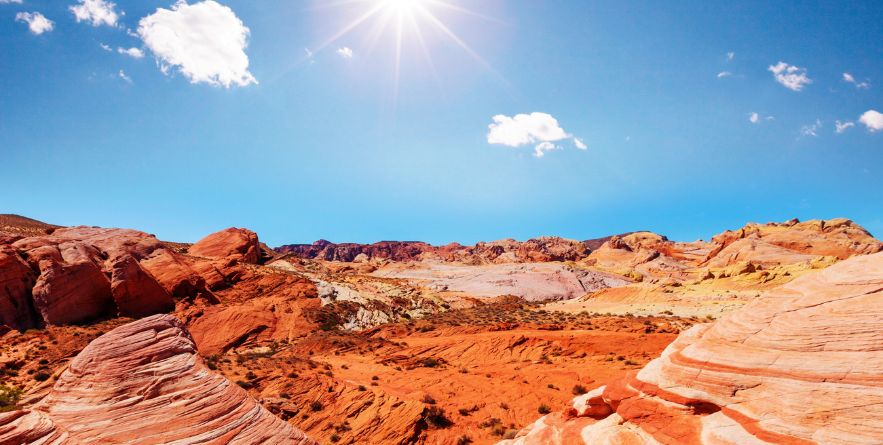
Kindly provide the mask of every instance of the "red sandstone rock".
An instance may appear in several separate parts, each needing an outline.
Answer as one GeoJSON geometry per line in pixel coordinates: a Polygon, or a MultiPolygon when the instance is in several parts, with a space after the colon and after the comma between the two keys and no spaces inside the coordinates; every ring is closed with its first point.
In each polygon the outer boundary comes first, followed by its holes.
{"type": "Polygon", "coordinates": [[[234,228],[229,228],[209,235],[195,243],[188,251],[192,255],[211,258],[229,258],[238,260],[245,263],[257,264],[260,252],[260,247],[257,235],[253,232],[246,229],[234,228]]]}
{"type": "Polygon", "coordinates": [[[7,445],[33,444],[48,445],[75,445],[79,443],[66,432],[57,427],[52,420],[40,412],[27,410],[0,413],[0,444],[7,445]]]}
{"type": "Polygon", "coordinates": [[[31,290],[36,281],[36,277],[28,266],[20,257],[14,249],[0,246],[0,324],[16,329],[23,330],[37,325],[37,317],[34,311],[31,298],[31,290]]]}
{"type": "Polygon", "coordinates": [[[102,317],[115,315],[139,317],[169,310],[175,306],[171,296],[182,298],[205,294],[210,300],[214,297],[205,287],[205,281],[190,265],[184,256],[175,252],[151,235],[133,230],[85,227],[55,228],[52,233],[33,236],[4,238],[7,244],[0,244],[0,280],[4,285],[0,300],[0,322],[19,329],[36,327],[42,324],[61,324],[80,323],[102,317]]]}
{"type": "MultiPolygon", "coordinates": [[[[36,408],[58,426],[68,432],[73,441],[84,443],[116,443],[139,444],[178,443],[239,444],[315,444],[301,432],[267,411],[238,386],[209,370],[197,354],[196,346],[179,320],[169,315],[155,315],[121,326],[96,339],[77,356],[36,408]]],[[[4,417],[0,417],[0,436],[3,432],[4,417]]],[[[16,426],[20,438],[23,426],[16,426]]]]}
{"type": "Polygon", "coordinates": [[[710,325],[698,325],[680,335],[661,355],[635,375],[605,387],[602,398],[614,413],[598,423],[548,416],[522,431],[516,439],[505,444],[593,443],[730,444],[875,444],[883,441],[883,335],[883,253],[853,258],[794,280],[710,325]],[[574,432],[579,430],[579,441],[565,442],[555,439],[574,432]]]}

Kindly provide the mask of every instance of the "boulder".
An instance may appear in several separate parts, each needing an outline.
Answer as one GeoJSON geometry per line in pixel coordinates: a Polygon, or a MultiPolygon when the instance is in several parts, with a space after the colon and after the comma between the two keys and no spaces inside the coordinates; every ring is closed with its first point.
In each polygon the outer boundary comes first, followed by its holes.
{"type": "Polygon", "coordinates": [[[250,230],[238,228],[229,228],[224,230],[211,234],[200,240],[189,248],[188,252],[192,255],[209,258],[215,258],[234,259],[244,263],[257,264],[260,256],[260,246],[258,238],[256,234],[250,230]]]}

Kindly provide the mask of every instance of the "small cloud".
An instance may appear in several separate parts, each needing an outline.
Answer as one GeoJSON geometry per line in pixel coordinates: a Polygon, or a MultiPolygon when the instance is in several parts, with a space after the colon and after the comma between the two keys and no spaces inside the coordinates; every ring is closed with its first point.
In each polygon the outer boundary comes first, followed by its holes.
{"type": "Polygon", "coordinates": [[[547,113],[535,112],[529,114],[518,114],[513,117],[502,115],[497,115],[492,118],[493,123],[488,126],[487,142],[491,144],[518,147],[535,144],[535,155],[541,158],[546,151],[558,148],[553,142],[571,138],[578,149],[584,150],[588,148],[582,140],[566,132],[554,117],[547,113]]]}
{"type": "Polygon", "coordinates": [[[773,73],[773,74],[776,81],[787,88],[793,91],[801,91],[804,87],[813,81],[807,76],[806,69],[785,63],[781,61],[774,65],[769,65],[768,70],[773,73]]]}
{"type": "Polygon", "coordinates": [[[24,2],[21,0],[0,0],[0,4],[21,4],[24,2]]]}
{"type": "Polygon", "coordinates": [[[354,54],[352,50],[348,47],[342,47],[338,49],[337,48],[336,52],[338,55],[345,59],[352,59],[354,54]]]}
{"type": "Polygon", "coordinates": [[[134,58],[139,59],[144,57],[144,53],[141,49],[134,47],[126,49],[127,48],[118,47],[117,52],[121,54],[127,55],[134,58]]]}
{"type": "Polygon", "coordinates": [[[883,130],[883,114],[875,110],[869,110],[864,113],[860,116],[859,122],[863,124],[867,127],[869,131],[874,132],[883,130]]]}
{"type": "Polygon", "coordinates": [[[735,52],[734,52],[731,51],[727,53],[727,60],[729,61],[733,61],[735,57],[735,52]]]}
{"type": "Polygon", "coordinates": [[[856,88],[861,89],[870,89],[870,84],[868,80],[860,82],[855,79],[854,76],[847,72],[843,72],[842,77],[843,81],[853,84],[856,88]]]}
{"type": "Polygon", "coordinates": [[[161,71],[167,75],[173,66],[192,83],[203,83],[229,88],[232,84],[241,87],[259,83],[248,69],[249,59],[245,51],[250,31],[229,7],[210,0],[189,4],[182,0],[175,3],[170,9],[158,8],[154,13],[140,19],[137,33],[156,58],[161,71]]]}
{"type": "Polygon", "coordinates": [[[99,43],[99,45],[103,51],[112,52],[112,47],[108,45],[103,43],[99,43]]]}
{"type": "Polygon", "coordinates": [[[103,0],[78,0],[79,4],[68,7],[74,15],[77,22],[85,22],[90,23],[95,27],[103,25],[116,26],[118,21],[119,15],[114,11],[116,4],[103,0]]]}
{"type": "Polygon", "coordinates": [[[817,137],[819,129],[823,126],[819,119],[816,119],[815,123],[802,126],[800,130],[800,136],[807,136],[817,137]]]}
{"type": "Polygon", "coordinates": [[[15,17],[15,20],[27,23],[29,29],[32,34],[37,35],[54,30],[54,22],[48,19],[39,12],[18,12],[15,17]]]}
{"type": "Polygon", "coordinates": [[[837,134],[841,134],[848,130],[850,128],[855,126],[854,122],[849,121],[843,122],[839,121],[841,120],[836,120],[835,123],[835,131],[837,134]]]}
{"type": "Polygon", "coordinates": [[[119,70],[118,76],[123,80],[128,83],[133,83],[132,79],[121,69],[122,70],[119,70]]]}
{"type": "Polygon", "coordinates": [[[732,73],[728,71],[722,71],[717,74],[717,77],[718,79],[732,76],[732,73]]]}
{"type": "Polygon", "coordinates": [[[557,149],[559,148],[552,142],[541,142],[535,146],[534,156],[539,158],[544,157],[545,152],[557,149]]]}
{"type": "Polygon", "coordinates": [[[763,116],[759,113],[755,112],[752,112],[748,114],[748,120],[753,124],[757,124],[764,120],[766,121],[770,121],[774,120],[774,116],[763,116]]]}

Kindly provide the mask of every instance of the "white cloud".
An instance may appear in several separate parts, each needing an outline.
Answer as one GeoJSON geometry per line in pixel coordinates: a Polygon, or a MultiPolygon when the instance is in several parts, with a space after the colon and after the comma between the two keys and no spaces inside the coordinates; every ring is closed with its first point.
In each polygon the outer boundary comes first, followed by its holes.
{"type": "Polygon", "coordinates": [[[730,61],[734,60],[735,54],[735,53],[731,51],[727,53],[727,60],[730,61]]]}
{"type": "Polygon", "coordinates": [[[855,79],[854,76],[847,72],[842,73],[842,77],[845,82],[853,84],[856,88],[861,89],[866,89],[870,88],[870,84],[868,81],[864,81],[860,82],[855,79]]]}
{"type": "Polygon", "coordinates": [[[137,33],[156,57],[161,70],[167,75],[173,66],[193,83],[202,82],[217,86],[245,86],[258,83],[254,76],[248,71],[249,59],[245,51],[250,31],[230,8],[211,0],[188,4],[184,0],[180,0],[169,9],[159,8],[154,13],[141,19],[137,33]]]}
{"type": "Polygon", "coordinates": [[[117,52],[121,54],[127,55],[134,58],[139,59],[145,57],[143,52],[140,48],[133,47],[126,49],[127,48],[118,47],[117,52]]]}
{"type": "Polygon", "coordinates": [[[717,74],[717,78],[723,78],[732,76],[732,73],[728,71],[722,71],[717,74]]]}
{"type": "Polygon", "coordinates": [[[24,2],[21,0],[0,0],[0,4],[21,4],[24,2]]]}
{"type": "Polygon", "coordinates": [[[818,136],[818,132],[822,125],[821,121],[818,119],[816,119],[815,123],[802,126],[800,130],[800,136],[810,136],[814,137],[818,136]]]}
{"type": "Polygon", "coordinates": [[[513,117],[502,115],[492,116],[493,123],[488,126],[487,143],[514,147],[535,144],[535,155],[541,158],[546,151],[558,148],[553,142],[571,138],[578,149],[584,150],[588,147],[581,140],[566,132],[554,117],[546,113],[534,112],[529,114],[518,114],[513,117]]]}
{"type": "Polygon", "coordinates": [[[849,121],[845,122],[841,122],[840,120],[836,120],[835,123],[835,132],[839,134],[843,133],[847,130],[855,125],[854,122],[849,121]]]}
{"type": "Polygon", "coordinates": [[[133,82],[131,78],[121,69],[122,70],[119,70],[118,76],[123,80],[130,84],[133,82]]]}
{"type": "Polygon", "coordinates": [[[763,120],[767,121],[771,121],[775,119],[773,116],[763,116],[759,113],[755,112],[752,112],[748,114],[748,120],[753,124],[757,124],[761,122],[763,120]]]}
{"type": "Polygon", "coordinates": [[[773,73],[773,74],[776,81],[792,91],[801,91],[804,87],[813,81],[807,76],[806,69],[785,63],[781,61],[774,65],[769,65],[768,70],[773,73]]]}
{"type": "Polygon", "coordinates": [[[883,130],[883,114],[875,110],[869,110],[864,113],[860,116],[859,122],[863,124],[867,127],[869,131],[874,132],[883,130]]]}
{"type": "Polygon", "coordinates": [[[494,123],[490,124],[487,136],[488,143],[514,147],[546,141],[557,141],[571,137],[559,125],[557,119],[546,113],[534,112],[529,114],[518,114],[513,117],[502,115],[497,115],[492,118],[494,123]]]}
{"type": "Polygon", "coordinates": [[[70,11],[74,14],[75,18],[78,23],[82,21],[90,23],[95,27],[103,25],[116,26],[118,21],[119,16],[114,9],[116,5],[114,3],[103,0],[78,0],[79,4],[69,7],[70,11]]]}
{"type": "Polygon", "coordinates": [[[354,53],[353,52],[349,47],[342,47],[338,49],[337,48],[336,53],[343,58],[348,59],[354,58],[353,57],[354,53]]]}
{"type": "Polygon", "coordinates": [[[45,32],[53,31],[54,26],[54,22],[48,19],[39,12],[18,12],[15,17],[15,20],[27,23],[28,26],[31,33],[35,35],[39,35],[45,32]]]}
{"type": "Polygon", "coordinates": [[[103,43],[99,43],[99,45],[103,51],[111,52],[112,51],[112,47],[108,45],[103,43]]]}
{"type": "Polygon", "coordinates": [[[560,149],[554,143],[550,142],[541,142],[535,146],[534,156],[540,158],[544,156],[546,151],[552,151],[550,150],[560,149]]]}

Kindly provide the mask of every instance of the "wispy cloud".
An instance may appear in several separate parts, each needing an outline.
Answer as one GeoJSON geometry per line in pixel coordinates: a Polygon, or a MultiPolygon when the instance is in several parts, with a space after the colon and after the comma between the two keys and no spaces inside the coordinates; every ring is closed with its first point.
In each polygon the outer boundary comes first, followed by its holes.
{"type": "Polygon", "coordinates": [[[722,71],[717,74],[717,78],[719,79],[732,76],[732,73],[728,71],[722,71]]]}
{"type": "Polygon", "coordinates": [[[735,57],[735,52],[731,51],[727,53],[727,61],[733,61],[735,57]]]}
{"type": "Polygon", "coordinates": [[[48,19],[39,12],[18,12],[15,17],[15,20],[27,23],[29,29],[32,34],[37,35],[52,31],[54,28],[54,22],[48,19]]]}
{"type": "Polygon", "coordinates": [[[337,48],[336,52],[339,56],[345,59],[352,59],[354,55],[353,51],[351,48],[347,47],[342,47],[338,49],[337,48]]]}
{"type": "Polygon", "coordinates": [[[748,114],[748,119],[750,123],[755,124],[761,123],[763,121],[770,121],[774,120],[774,117],[769,115],[763,116],[757,112],[752,112],[748,114]]]}
{"type": "Polygon", "coordinates": [[[769,65],[768,70],[773,73],[775,81],[793,91],[800,91],[807,85],[812,83],[812,81],[807,75],[806,69],[780,61],[775,65],[769,65]]]}
{"type": "Polygon", "coordinates": [[[817,120],[812,124],[808,124],[801,127],[800,131],[800,135],[803,136],[810,137],[808,136],[814,137],[818,137],[818,132],[822,127],[822,123],[819,119],[815,119],[817,120]]]}
{"type": "Polygon", "coordinates": [[[843,72],[842,77],[843,81],[853,84],[856,88],[861,89],[869,89],[870,85],[869,81],[865,80],[860,82],[855,79],[854,76],[847,72],[843,72]]]}
{"type": "Polygon", "coordinates": [[[119,70],[118,76],[123,80],[128,83],[133,83],[132,79],[121,69],[122,70],[119,70]]]}
{"type": "Polygon", "coordinates": [[[835,131],[837,134],[841,134],[848,130],[850,128],[855,126],[854,122],[849,121],[843,122],[839,120],[835,120],[835,131]]]}

